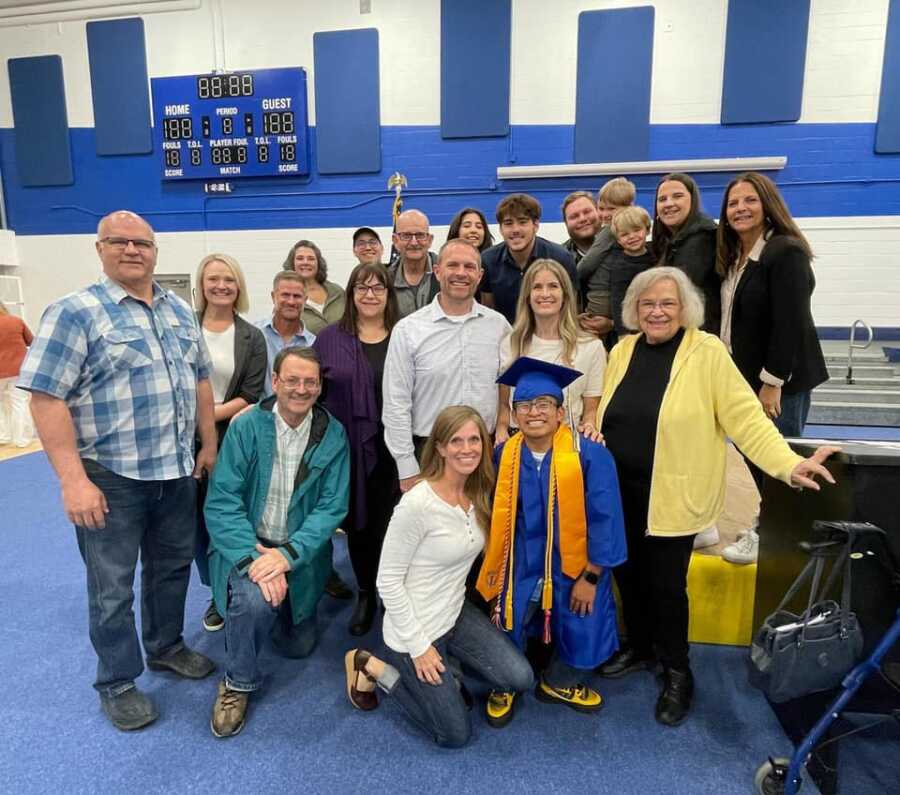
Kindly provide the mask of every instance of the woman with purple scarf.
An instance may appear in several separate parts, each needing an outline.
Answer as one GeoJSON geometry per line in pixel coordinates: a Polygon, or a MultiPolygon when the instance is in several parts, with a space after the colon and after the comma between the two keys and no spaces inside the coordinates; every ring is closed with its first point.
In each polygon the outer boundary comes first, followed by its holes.
{"type": "Polygon", "coordinates": [[[350,634],[357,636],[366,634],[371,627],[376,609],[375,581],[385,532],[400,493],[396,465],[384,442],[384,428],[381,421],[382,405],[382,376],[391,331],[398,318],[397,304],[384,266],[376,263],[359,265],[351,273],[347,287],[347,299],[341,320],[320,331],[313,345],[320,356],[324,390],[321,402],[343,425],[348,435],[351,455],[350,510],[343,525],[348,537],[348,551],[358,586],[358,596],[349,624],[350,634]]]}

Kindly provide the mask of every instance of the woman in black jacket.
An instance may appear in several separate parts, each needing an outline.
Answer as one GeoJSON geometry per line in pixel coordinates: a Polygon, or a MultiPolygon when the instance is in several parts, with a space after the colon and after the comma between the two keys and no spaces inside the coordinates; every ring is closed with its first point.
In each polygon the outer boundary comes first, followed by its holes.
{"type": "MultiPolygon", "coordinates": [[[[723,280],[721,338],[732,353],[736,365],[759,398],[763,409],[784,436],[801,437],[811,405],[811,391],[829,377],[811,311],[811,297],[816,283],[811,266],[812,252],[808,242],[797,226],[774,183],[764,175],[748,171],[731,180],[723,195],[717,239],[717,269],[723,280]]],[[[722,552],[723,557],[733,563],[749,563],[757,560],[758,538],[755,526],[722,552]]],[[[762,472],[747,461],[758,488],[762,483],[762,472]]]]}
{"type": "Polygon", "coordinates": [[[764,410],[785,436],[801,436],[809,410],[811,390],[828,379],[827,369],[811,312],[811,297],[816,282],[811,267],[812,252],[808,242],[792,218],[775,184],[767,176],[750,172],[739,175],[729,183],[723,197],[717,241],[717,269],[723,279],[721,337],[731,351],[738,367],[759,398],[764,410]]]}
{"type": "Polygon", "coordinates": [[[658,265],[678,267],[686,273],[703,294],[705,307],[705,318],[702,329],[718,335],[720,324],[720,278],[716,271],[716,225],[714,220],[702,212],[699,189],[692,177],[682,173],[671,173],[661,179],[656,189],[655,214],[652,232],[652,246],[658,265]]]}

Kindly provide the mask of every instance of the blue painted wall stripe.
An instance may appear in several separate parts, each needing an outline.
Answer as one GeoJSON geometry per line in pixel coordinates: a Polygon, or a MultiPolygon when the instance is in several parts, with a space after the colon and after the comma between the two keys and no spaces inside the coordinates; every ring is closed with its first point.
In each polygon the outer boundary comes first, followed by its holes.
{"type": "Polygon", "coordinates": [[[900,153],[900,0],[890,0],[883,64],[883,68],[875,144],[875,151],[879,153],[900,153]]]}
{"type": "Polygon", "coordinates": [[[583,12],[579,14],[578,27],[575,142],[574,158],[576,163],[635,161],[647,160],[649,151],[649,129],[654,19],[654,9],[650,7],[583,12]]]}
{"type": "Polygon", "coordinates": [[[729,0],[722,95],[721,120],[723,124],[798,121],[801,111],[810,4],[808,0],[729,0]]]}
{"type": "Polygon", "coordinates": [[[87,22],[86,29],[97,152],[98,155],[115,155],[140,154],[152,151],[151,124],[144,27],[141,17],[107,21],[87,22]]]}
{"type": "Polygon", "coordinates": [[[511,0],[441,0],[441,130],[443,138],[467,138],[508,135],[509,130],[510,67],[511,53],[511,0]]]}
{"type": "Polygon", "coordinates": [[[5,164],[2,173],[6,175],[16,173],[23,187],[34,187],[71,185],[73,181],[72,163],[61,57],[56,55],[8,59],[8,67],[15,134],[15,157],[11,163],[5,164]]]}
{"type": "Polygon", "coordinates": [[[318,172],[322,174],[351,174],[376,172],[381,169],[380,87],[379,70],[379,38],[376,28],[314,33],[314,64],[316,123],[320,141],[317,159],[318,172]]]}
{"type": "MultiPolygon", "coordinates": [[[[497,181],[496,166],[509,164],[511,154],[520,165],[570,162],[575,130],[573,126],[512,126],[513,152],[507,139],[443,140],[439,126],[382,128],[383,160],[381,172],[358,175],[312,175],[311,181],[260,178],[234,181],[235,192],[226,198],[206,197],[201,181],[162,185],[157,157],[152,154],[105,158],[96,156],[94,130],[81,128],[71,130],[73,155],[78,168],[76,185],[26,189],[17,175],[14,132],[0,128],[0,161],[10,225],[18,234],[92,233],[97,215],[125,206],[150,215],[160,231],[390,225],[392,194],[385,189],[387,176],[397,169],[408,176],[410,187],[406,207],[421,207],[435,224],[447,224],[460,206],[474,205],[492,219],[497,202],[504,194],[522,190],[534,193],[543,204],[545,222],[559,221],[561,198],[574,189],[598,190],[604,178],[497,181]],[[294,196],[275,196],[292,191],[294,196]]],[[[788,168],[771,174],[782,189],[793,214],[800,216],[900,215],[900,156],[874,154],[875,123],[732,126],[710,125],[653,125],[650,129],[650,158],[657,159],[787,155],[788,168]]],[[[705,210],[716,216],[728,174],[697,174],[705,210]]],[[[657,175],[634,176],[640,205],[651,207],[657,175]]],[[[315,129],[310,129],[314,163],[318,143],[315,129]]]]}

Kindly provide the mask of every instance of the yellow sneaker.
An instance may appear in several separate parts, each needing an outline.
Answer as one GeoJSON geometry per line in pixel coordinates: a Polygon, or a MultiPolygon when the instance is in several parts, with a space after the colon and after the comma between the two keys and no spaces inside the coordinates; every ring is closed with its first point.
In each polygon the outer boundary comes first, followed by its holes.
{"type": "Polygon", "coordinates": [[[585,685],[579,685],[569,688],[556,688],[549,685],[542,676],[535,689],[535,695],[538,700],[548,703],[565,705],[577,711],[587,713],[599,711],[603,705],[602,696],[596,691],[585,685]]]}
{"type": "Polygon", "coordinates": [[[502,728],[510,722],[514,713],[514,708],[515,692],[496,691],[492,690],[488,696],[486,704],[486,718],[489,725],[495,728],[502,728]]]}

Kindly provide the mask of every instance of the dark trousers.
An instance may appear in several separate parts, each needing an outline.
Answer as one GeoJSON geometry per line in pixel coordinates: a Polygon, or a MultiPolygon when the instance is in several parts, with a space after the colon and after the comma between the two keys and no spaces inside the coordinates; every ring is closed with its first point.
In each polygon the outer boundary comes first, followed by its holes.
{"type": "Polygon", "coordinates": [[[378,447],[378,455],[374,469],[366,481],[365,493],[367,521],[365,527],[350,529],[347,534],[350,561],[360,589],[374,592],[381,551],[387,527],[400,496],[398,477],[395,462],[384,444],[380,443],[378,447]]]}
{"type": "Polygon", "coordinates": [[[94,686],[101,693],[114,696],[132,687],[134,680],[143,672],[143,661],[134,618],[134,580],[138,555],[141,559],[141,602],[143,647],[149,657],[160,657],[177,650],[182,645],[183,616],[194,546],[196,522],[196,481],[190,476],[164,481],[140,481],[123,477],[90,460],[82,460],[87,476],[104,494],[109,508],[104,529],[96,530],[76,526],[78,546],[86,567],[89,611],[90,637],[98,658],[97,677],[94,686]]]}
{"type": "Polygon", "coordinates": [[[630,481],[623,477],[620,481],[628,550],[628,561],[613,570],[621,598],[623,614],[630,646],[641,656],[650,657],[655,651],[664,667],[684,670],[689,667],[688,626],[689,618],[689,604],[687,590],[687,574],[693,547],[694,535],[669,538],[645,536],[649,503],[649,484],[630,481]]]}

